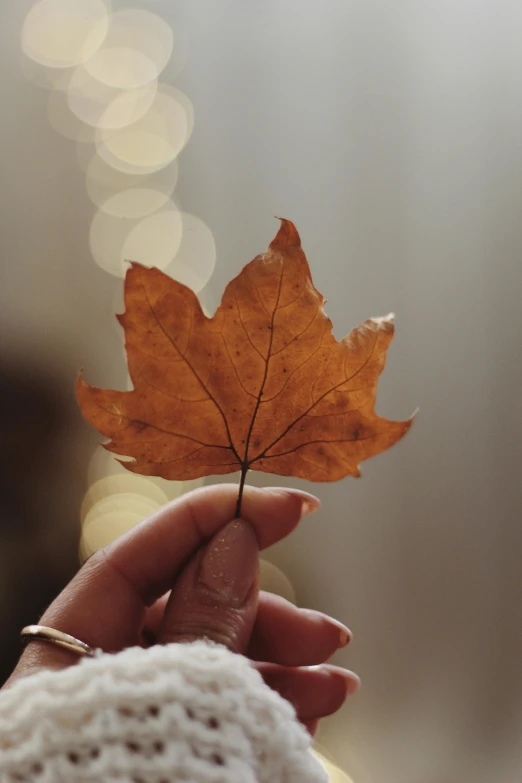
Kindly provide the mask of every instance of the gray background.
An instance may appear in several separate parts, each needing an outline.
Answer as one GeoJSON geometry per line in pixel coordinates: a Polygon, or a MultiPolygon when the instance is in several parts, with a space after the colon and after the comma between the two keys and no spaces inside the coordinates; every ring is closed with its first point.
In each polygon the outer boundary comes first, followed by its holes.
{"type": "MultiPolygon", "coordinates": [[[[358,783],[518,783],[522,778],[521,472],[522,400],[522,4],[505,0],[263,0],[185,0],[139,4],[185,26],[191,42],[189,64],[177,82],[195,104],[196,124],[192,141],[181,157],[178,193],[182,206],[207,221],[217,239],[218,263],[207,293],[217,302],[226,281],[267,245],[277,228],[273,215],[285,215],[298,225],[318,289],[325,294],[338,338],[368,316],[397,312],[397,331],[378,399],[379,414],[404,419],[419,405],[419,419],[405,442],[363,466],[363,479],[311,487],[323,500],[322,510],[269,555],[294,581],[300,602],[334,614],[353,628],[355,643],[337,659],[363,676],[363,690],[336,716],[325,722],[319,738],[358,783]]],[[[120,282],[104,274],[89,257],[88,233],[92,212],[73,145],[53,132],[45,115],[46,94],[26,81],[20,70],[19,33],[29,0],[4,0],[0,8],[0,159],[1,325],[2,356],[43,367],[73,410],[72,384],[79,364],[89,368],[89,380],[110,388],[125,379],[120,337],[112,324],[112,301],[120,282]]],[[[59,564],[62,542],[78,535],[74,515],[94,437],[73,417],[69,437],[61,445],[63,476],[59,503],[42,491],[48,511],[40,535],[59,564]]],[[[8,612],[11,599],[1,583],[0,611],[8,612]]],[[[4,566],[17,550],[3,546],[4,566]]],[[[28,587],[20,572],[15,590],[28,587]]]]}

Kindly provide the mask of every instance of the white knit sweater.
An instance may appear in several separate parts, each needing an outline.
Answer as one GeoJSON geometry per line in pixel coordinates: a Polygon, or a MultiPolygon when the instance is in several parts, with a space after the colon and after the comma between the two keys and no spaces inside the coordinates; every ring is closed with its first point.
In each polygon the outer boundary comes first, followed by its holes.
{"type": "Polygon", "coordinates": [[[297,721],[292,706],[267,687],[245,658],[233,654],[222,647],[198,643],[129,649],[116,655],[101,655],[59,672],[42,672],[22,679],[0,694],[0,783],[190,783],[324,783],[327,777],[309,751],[310,737],[297,721]]]}

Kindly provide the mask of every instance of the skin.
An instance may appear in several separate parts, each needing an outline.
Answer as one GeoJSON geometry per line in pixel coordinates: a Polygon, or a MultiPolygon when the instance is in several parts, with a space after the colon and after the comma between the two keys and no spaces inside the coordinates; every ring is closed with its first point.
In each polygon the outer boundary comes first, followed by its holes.
{"type": "MultiPolygon", "coordinates": [[[[296,607],[278,596],[258,591],[258,552],[292,533],[303,515],[315,511],[320,504],[316,497],[294,489],[246,487],[242,507],[243,530],[251,556],[227,564],[228,570],[242,569],[241,579],[250,589],[225,597],[201,583],[201,562],[212,545],[233,520],[237,496],[237,485],[207,486],[172,502],[91,557],[44,614],[39,623],[61,630],[107,652],[117,652],[129,646],[185,642],[204,637],[224,644],[233,652],[247,656],[262,675],[266,683],[294,705],[299,718],[313,734],[320,719],[339,710],[348,695],[357,691],[361,683],[354,673],[325,663],[334,652],[351,641],[351,632],[339,622],[319,612],[296,607]]],[[[10,687],[16,680],[44,669],[58,670],[78,663],[78,656],[56,646],[36,640],[29,642],[5,687],[10,687]]]]}

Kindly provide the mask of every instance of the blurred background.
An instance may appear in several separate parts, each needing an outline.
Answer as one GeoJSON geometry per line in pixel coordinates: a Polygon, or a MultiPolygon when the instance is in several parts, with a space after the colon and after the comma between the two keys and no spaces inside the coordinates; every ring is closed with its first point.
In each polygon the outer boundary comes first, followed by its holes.
{"type": "MultiPolygon", "coordinates": [[[[407,418],[418,405],[421,413],[410,435],[394,449],[363,465],[363,478],[316,486],[276,477],[268,483],[303,485],[320,495],[323,509],[286,541],[266,553],[266,560],[280,569],[278,587],[300,603],[333,614],[351,627],[356,639],[335,661],[360,673],[364,688],[339,714],[323,723],[318,748],[346,773],[331,771],[331,779],[356,783],[519,783],[522,778],[522,408],[522,4],[509,0],[336,0],[247,3],[236,0],[108,2],[97,0],[5,0],[0,7],[0,248],[0,562],[1,682],[18,656],[20,627],[36,619],[91,550],[188,486],[158,481],[131,484],[75,409],[74,381],[81,366],[89,382],[108,388],[127,388],[122,333],[113,315],[120,310],[125,257],[156,265],[194,288],[209,313],[216,307],[226,282],[268,244],[277,229],[273,214],[294,220],[338,338],[367,317],[396,312],[397,332],[380,385],[377,411],[388,418],[407,418]]],[[[250,482],[262,485],[267,478],[254,473],[250,482]]]]}

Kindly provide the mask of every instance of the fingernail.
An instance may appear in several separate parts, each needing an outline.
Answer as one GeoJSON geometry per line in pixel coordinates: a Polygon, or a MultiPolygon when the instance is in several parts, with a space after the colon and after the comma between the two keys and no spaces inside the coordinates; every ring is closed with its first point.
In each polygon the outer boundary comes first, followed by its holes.
{"type": "Polygon", "coordinates": [[[222,603],[238,607],[243,605],[254,582],[258,567],[258,544],[254,530],[249,524],[241,520],[234,520],[222,529],[208,544],[201,562],[199,580],[202,585],[219,597],[222,603]]]}
{"type": "Polygon", "coordinates": [[[324,673],[327,676],[341,683],[344,690],[344,696],[352,695],[360,690],[361,686],[361,680],[354,672],[340,667],[329,664],[318,664],[320,665],[306,667],[307,671],[315,671],[324,673]]]}
{"type": "Polygon", "coordinates": [[[266,490],[291,496],[297,498],[301,501],[301,511],[302,517],[317,510],[320,505],[320,501],[316,496],[304,491],[291,488],[275,487],[265,487],[266,490]]]}
{"type": "Polygon", "coordinates": [[[345,690],[345,696],[352,695],[358,692],[361,687],[361,680],[355,673],[349,670],[338,667],[330,666],[325,666],[324,669],[328,674],[339,682],[341,682],[345,690]]]}
{"type": "Polygon", "coordinates": [[[353,635],[349,628],[338,620],[320,611],[307,609],[306,613],[328,626],[329,636],[335,628],[335,631],[338,635],[338,642],[337,647],[338,649],[346,647],[353,639],[353,635]]]}
{"type": "Polygon", "coordinates": [[[353,638],[353,634],[345,625],[334,619],[328,616],[328,621],[338,629],[339,635],[339,649],[345,647],[350,644],[353,638]]]}

